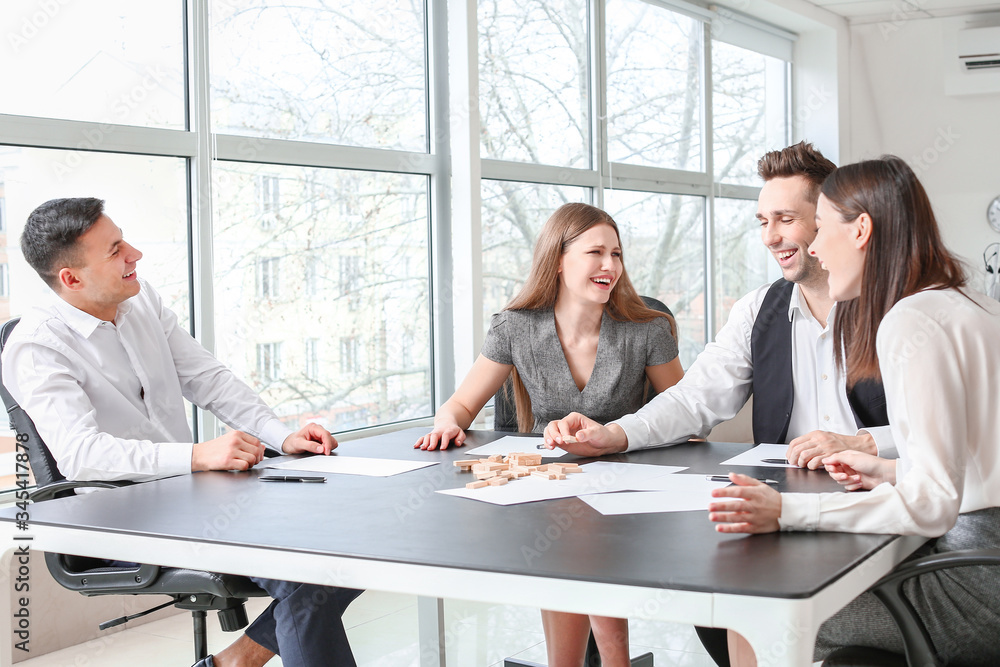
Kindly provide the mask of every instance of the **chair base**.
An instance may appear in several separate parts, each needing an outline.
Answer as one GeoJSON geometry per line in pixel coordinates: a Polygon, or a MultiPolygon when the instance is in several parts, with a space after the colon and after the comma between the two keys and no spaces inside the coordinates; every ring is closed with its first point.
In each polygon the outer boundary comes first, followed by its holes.
{"type": "MultiPolygon", "coordinates": [[[[630,663],[631,667],[654,667],[653,657],[653,653],[646,653],[639,656],[631,658],[630,663]]],[[[545,664],[513,658],[506,658],[503,663],[504,667],[546,667],[545,664]]],[[[596,657],[596,665],[592,659],[592,664],[587,667],[600,667],[600,658],[596,657]]]]}
{"type": "Polygon", "coordinates": [[[830,654],[822,663],[822,667],[907,667],[905,656],[887,651],[867,647],[852,646],[839,649],[830,654]]]}

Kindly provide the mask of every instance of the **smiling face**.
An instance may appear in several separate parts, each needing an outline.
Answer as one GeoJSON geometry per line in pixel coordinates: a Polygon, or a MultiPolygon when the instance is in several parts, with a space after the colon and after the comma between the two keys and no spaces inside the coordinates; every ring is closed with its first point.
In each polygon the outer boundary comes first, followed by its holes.
{"type": "Polygon", "coordinates": [[[867,243],[867,237],[863,226],[870,223],[867,214],[862,214],[853,221],[845,222],[842,215],[825,196],[820,195],[816,216],[817,233],[809,249],[810,255],[816,257],[828,274],[830,297],[837,301],[847,301],[860,296],[867,243]]]}
{"type": "Polygon", "coordinates": [[[574,240],[566,249],[560,258],[559,271],[560,278],[558,299],[571,298],[586,302],[604,304],[609,300],[612,291],[623,271],[623,267],[618,237],[614,229],[608,224],[599,224],[589,229],[574,240]]]}
{"type": "Polygon", "coordinates": [[[80,266],[62,268],[59,272],[60,290],[65,299],[78,308],[101,319],[113,322],[119,304],[140,292],[140,286],[137,279],[136,264],[143,254],[123,240],[122,233],[109,217],[102,215],[77,241],[77,257],[80,266]]]}
{"type": "Polygon", "coordinates": [[[807,249],[815,234],[815,219],[816,207],[810,199],[810,183],[803,175],[783,178],[774,178],[765,182],[759,195],[757,217],[760,222],[762,241],[778,262],[785,279],[791,282],[808,283],[823,280],[824,276],[817,260],[807,254],[807,249]]]}

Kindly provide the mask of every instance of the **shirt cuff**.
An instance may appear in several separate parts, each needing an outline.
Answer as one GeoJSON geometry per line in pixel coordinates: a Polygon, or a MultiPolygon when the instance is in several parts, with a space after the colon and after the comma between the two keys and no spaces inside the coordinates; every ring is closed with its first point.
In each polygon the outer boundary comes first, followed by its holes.
{"type": "Polygon", "coordinates": [[[265,424],[261,430],[259,438],[265,445],[276,451],[281,452],[282,445],[286,438],[294,432],[277,419],[272,419],[265,424]]]}
{"type": "Polygon", "coordinates": [[[649,438],[649,429],[647,424],[641,419],[634,414],[628,414],[619,419],[608,423],[619,425],[625,433],[627,438],[627,447],[626,451],[633,451],[647,447],[649,438]]]}
{"type": "Polygon", "coordinates": [[[781,493],[782,500],[781,515],[778,520],[781,530],[786,531],[795,530],[814,531],[818,528],[820,513],[820,501],[819,494],[781,493]]]}
{"type": "Polygon", "coordinates": [[[884,458],[898,458],[898,453],[891,430],[891,426],[880,426],[876,427],[867,427],[858,431],[856,435],[861,435],[867,432],[873,439],[877,449],[877,456],[884,458]]]}
{"type": "Polygon", "coordinates": [[[193,443],[187,442],[179,442],[177,443],[156,443],[157,452],[156,456],[157,462],[157,477],[166,477],[192,473],[192,457],[193,443]]]}

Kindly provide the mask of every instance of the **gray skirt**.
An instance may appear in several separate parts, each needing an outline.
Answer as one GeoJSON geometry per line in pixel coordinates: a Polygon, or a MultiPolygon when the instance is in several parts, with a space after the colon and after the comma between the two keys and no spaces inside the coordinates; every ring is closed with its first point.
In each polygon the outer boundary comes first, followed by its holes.
{"type": "MultiPolygon", "coordinates": [[[[904,582],[903,590],[927,628],[934,646],[947,665],[975,667],[1000,664],[1000,566],[975,566],[940,570],[904,582]]],[[[871,592],[865,592],[820,626],[813,659],[820,660],[841,646],[865,646],[903,653],[902,637],[886,608],[871,592]]],[[[960,515],[954,527],[944,535],[926,545],[912,555],[910,559],[932,554],[958,550],[1000,547],[1000,508],[990,508],[960,515]]]]}

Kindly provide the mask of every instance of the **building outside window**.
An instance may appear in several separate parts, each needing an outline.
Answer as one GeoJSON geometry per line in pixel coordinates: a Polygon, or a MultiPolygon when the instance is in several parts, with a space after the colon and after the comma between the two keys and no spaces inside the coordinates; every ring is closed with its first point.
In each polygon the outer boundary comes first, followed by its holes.
{"type": "Polygon", "coordinates": [[[305,340],[304,359],[304,374],[306,378],[313,381],[318,380],[320,376],[319,367],[319,354],[320,340],[315,338],[308,338],[305,340]]]}
{"type": "Polygon", "coordinates": [[[342,337],[340,340],[340,372],[345,375],[352,375],[358,372],[359,368],[359,344],[357,338],[353,337],[342,337]]]}
{"type": "Polygon", "coordinates": [[[266,257],[258,259],[258,293],[258,297],[262,299],[274,299],[279,297],[280,273],[280,258],[276,257],[266,257]]]}
{"type": "Polygon", "coordinates": [[[281,378],[281,354],[282,344],[279,342],[272,342],[268,343],[262,343],[257,345],[257,371],[260,382],[269,383],[277,380],[281,378]]]}
{"type": "Polygon", "coordinates": [[[280,181],[278,177],[267,175],[261,175],[256,178],[258,210],[262,228],[269,229],[274,226],[280,211],[280,181]]]}

